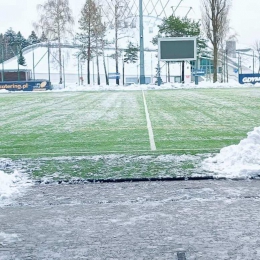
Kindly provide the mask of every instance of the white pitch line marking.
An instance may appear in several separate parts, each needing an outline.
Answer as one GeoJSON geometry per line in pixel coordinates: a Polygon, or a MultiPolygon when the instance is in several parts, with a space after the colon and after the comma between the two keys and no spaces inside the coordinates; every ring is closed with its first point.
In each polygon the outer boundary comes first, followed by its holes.
{"type": "Polygon", "coordinates": [[[154,137],[152,126],[149,115],[149,112],[147,106],[145,95],[143,90],[142,89],[143,97],[144,104],[145,110],[147,123],[148,133],[149,133],[150,147],[152,151],[156,151],[156,147],[154,137]]]}

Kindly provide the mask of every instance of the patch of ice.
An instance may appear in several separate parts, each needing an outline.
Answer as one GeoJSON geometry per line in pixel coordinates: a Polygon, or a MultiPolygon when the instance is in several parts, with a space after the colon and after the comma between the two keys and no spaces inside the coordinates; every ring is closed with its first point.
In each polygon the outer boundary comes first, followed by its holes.
{"type": "Polygon", "coordinates": [[[12,174],[8,174],[2,171],[0,171],[0,206],[4,204],[7,200],[8,202],[11,196],[12,197],[21,193],[25,190],[25,188],[31,185],[32,185],[32,183],[25,174],[22,173],[18,171],[14,171],[14,173],[12,174]]]}
{"type": "Polygon", "coordinates": [[[255,127],[253,131],[252,131],[247,134],[247,138],[242,140],[238,145],[232,145],[224,148],[220,150],[220,153],[213,157],[205,159],[202,163],[203,169],[214,173],[219,177],[236,178],[246,178],[260,176],[260,127],[255,127]]]}

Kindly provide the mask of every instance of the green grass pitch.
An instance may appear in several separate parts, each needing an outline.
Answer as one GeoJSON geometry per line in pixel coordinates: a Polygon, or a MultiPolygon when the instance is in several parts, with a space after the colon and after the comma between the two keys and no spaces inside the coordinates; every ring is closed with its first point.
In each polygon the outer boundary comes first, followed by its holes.
{"type": "Polygon", "coordinates": [[[260,88],[230,89],[149,90],[144,92],[156,146],[156,151],[151,151],[142,91],[73,92],[19,93],[12,93],[0,94],[0,108],[1,114],[0,127],[1,131],[0,142],[0,158],[11,158],[14,167],[30,173],[34,178],[51,177],[56,179],[73,177],[82,178],[106,178],[170,176],[193,174],[197,165],[202,159],[226,146],[238,143],[241,139],[246,138],[246,134],[255,127],[260,125],[260,88]]]}

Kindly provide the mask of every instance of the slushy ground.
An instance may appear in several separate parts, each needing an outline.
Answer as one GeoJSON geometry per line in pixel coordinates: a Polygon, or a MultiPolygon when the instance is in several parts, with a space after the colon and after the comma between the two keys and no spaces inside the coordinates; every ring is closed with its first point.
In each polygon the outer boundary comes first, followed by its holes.
{"type": "Polygon", "coordinates": [[[90,259],[136,259],[213,260],[234,259],[253,260],[260,259],[260,217],[260,182],[256,180],[232,181],[203,181],[161,182],[89,184],[69,185],[35,185],[29,188],[25,194],[0,210],[0,260],[51,259],[57,260],[90,259]]]}

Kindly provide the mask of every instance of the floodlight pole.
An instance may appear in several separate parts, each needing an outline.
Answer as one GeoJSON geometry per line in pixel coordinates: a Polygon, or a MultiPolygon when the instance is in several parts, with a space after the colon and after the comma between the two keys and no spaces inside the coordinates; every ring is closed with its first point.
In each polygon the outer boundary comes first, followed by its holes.
{"type": "Polygon", "coordinates": [[[140,33],[140,84],[145,84],[145,79],[144,62],[144,45],[143,28],[143,0],[139,0],[139,19],[140,27],[139,25],[140,33]]]}

